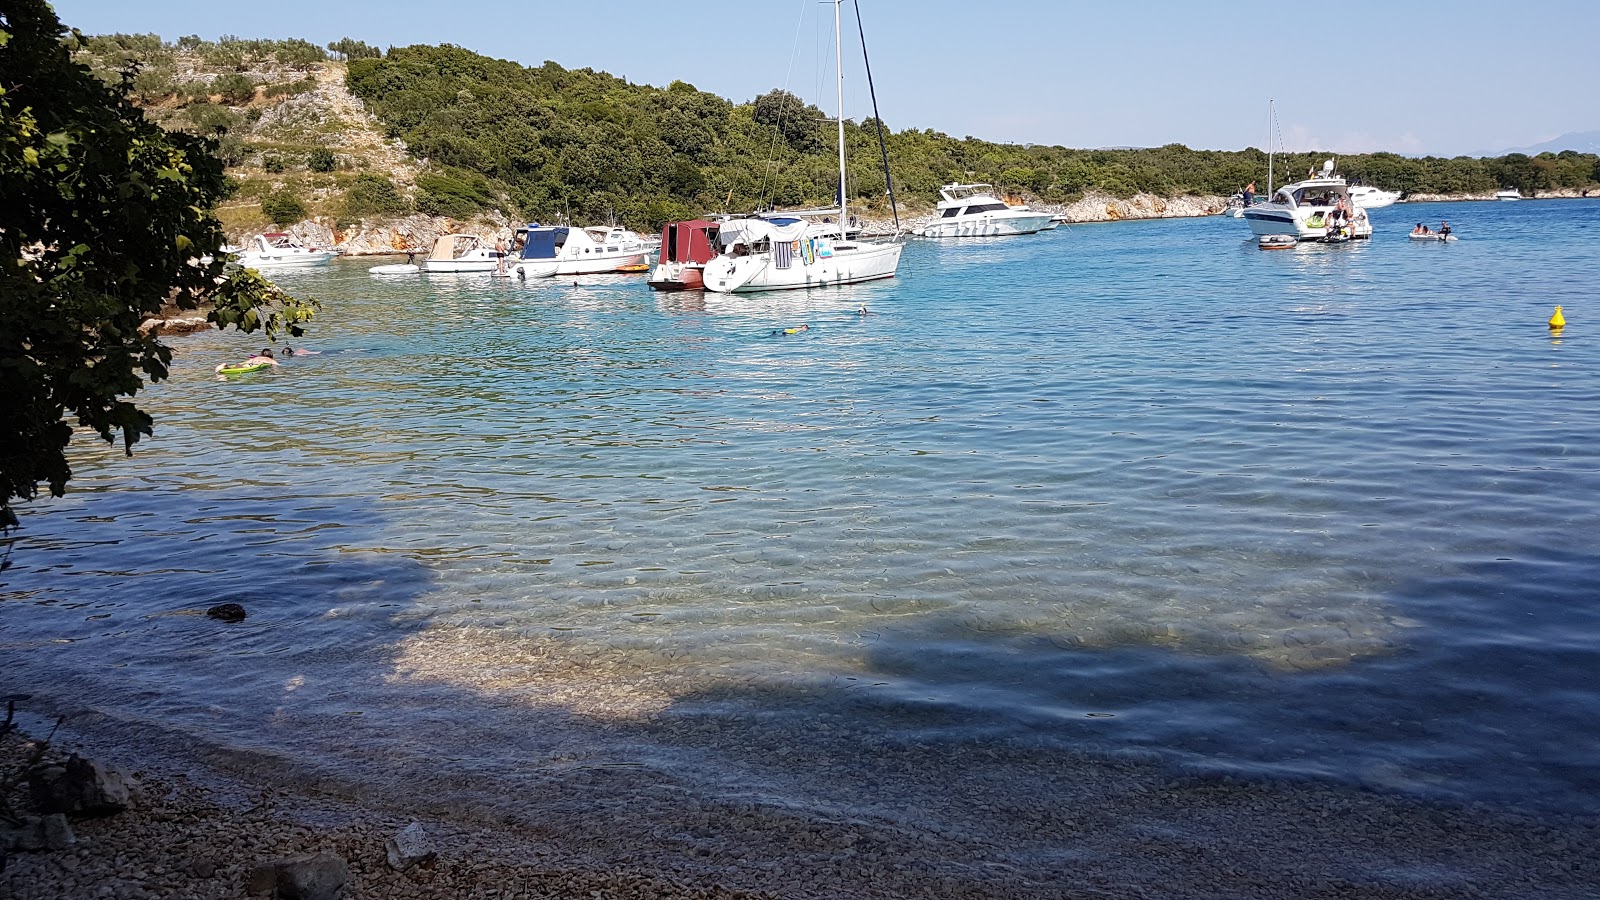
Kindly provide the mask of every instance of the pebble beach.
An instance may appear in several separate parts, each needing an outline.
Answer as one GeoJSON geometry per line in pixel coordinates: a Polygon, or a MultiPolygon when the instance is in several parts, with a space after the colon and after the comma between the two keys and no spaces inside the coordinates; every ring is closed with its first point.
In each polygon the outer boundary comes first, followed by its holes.
{"type": "MultiPolygon", "coordinates": [[[[0,879],[0,897],[31,900],[77,897],[179,900],[251,896],[246,886],[253,868],[271,860],[318,852],[334,853],[349,865],[342,898],[369,898],[661,898],[667,900],[874,898],[1303,898],[1593,897],[1600,884],[1593,848],[1600,831],[1592,821],[1409,802],[1367,791],[1302,783],[1250,783],[1215,777],[1184,777],[1135,761],[1055,758],[1071,769],[1035,772],[1057,798],[1066,783],[1073,801],[1003,811],[1050,850],[1031,871],[985,861],[985,846],[966,837],[866,818],[842,821],[670,794],[634,799],[641,818],[674,818],[686,832],[731,851],[717,856],[684,841],[641,843],[635,821],[612,813],[561,820],[482,821],[469,817],[445,819],[327,789],[297,790],[276,779],[257,781],[205,768],[174,769],[173,761],[110,756],[101,757],[132,765],[133,805],[117,815],[75,820],[73,845],[48,852],[13,852],[0,879]],[[418,821],[438,851],[437,859],[401,872],[386,862],[385,842],[418,821]]],[[[0,759],[7,785],[36,748],[32,739],[11,735],[0,759]]],[[[906,747],[885,762],[887,775],[930,764],[925,751],[906,747]]],[[[1039,761],[998,753],[986,762],[1010,771],[1039,761]]],[[[594,809],[615,808],[603,785],[594,786],[594,809]]],[[[60,757],[69,747],[57,741],[45,759],[60,757]]],[[[12,790],[13,805],[27,805],[21,790],[12,790]]]]}

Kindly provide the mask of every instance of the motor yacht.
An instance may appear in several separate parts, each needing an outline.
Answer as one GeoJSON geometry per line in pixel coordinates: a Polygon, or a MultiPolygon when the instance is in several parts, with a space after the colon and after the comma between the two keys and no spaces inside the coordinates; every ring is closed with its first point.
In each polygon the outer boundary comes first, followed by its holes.
{"type": "Polygon", "coordinates": [[[547,226],[531,223],[516,231],[522,246],[519,254],[510,261],[510,272],[522,278],[530,278],[634,271],[646,266],[650,250],[644,239],[635,233],[617,226],[598,226],[583,228],[564,226],[547,226]]]}
{"type": "Polygon", "coordinates": [[[1348,187],[1350,199],[1355,205],[1364,209],[1372,209],[1390,206],[1399,201],[1401,197],[1401,192],[1395,191],[1384,191],[1375,187],[1363,185],[1352,185],[1348,187]]]}
{"type": "Polygon", "coordinates": [[[1052,225],[1053,213],[1032,210],[1025,205],[1012,206],[999,199],[990,184],[949,184],[940,188],[941,199],[937,205],[937,218],[917,231],[918,236],[930,238],[977,237],[1030,234],[1048,229],[1052,225]]]}
{"type": "Polygon", "coordinates": [[[1496,200],[1507,201],[1514,201],[1523,199],[1517,189],[1507,189],[1496,192],[1494,196],[1496,200]]]}
{"type": "Polygon", "coordinates": [[[338,254],[336,250],[306,247],[289,234],[281,232],[269,232],[255,237],[251,249],[237,251],[239,264],[249,268],[282,268],[326,265],[338,254]]]}
{"type": "Polygon", "coordinates": [[[1372,237],[1372,226],[1365,209],[1352,203],[1346,179],[1334,173],[1334,162],[1330,159],[1324,163],[1321,172],[1307,179],[1278,188],[1269,201],[1260,202],[1243,210],[1243,217],[1257,236],[1292,234],[1300,241],[1336,241],[1344,239],[1364,239],[1372,237]],[[1336,212],[1342,199],[1344,206],[1345,224],[1338,227],[1336,212]]]}

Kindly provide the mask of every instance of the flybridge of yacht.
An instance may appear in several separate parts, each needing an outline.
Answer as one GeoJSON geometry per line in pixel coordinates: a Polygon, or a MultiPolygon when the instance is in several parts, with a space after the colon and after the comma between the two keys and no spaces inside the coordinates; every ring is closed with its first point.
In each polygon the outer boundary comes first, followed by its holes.
{"type": "Polygon", "coordinates": [[[991,197],[995,196],[993,185],[982,183],[973,184],[949,184],[940,188],[940,194],[944,200],[954,202],[978,196],[991,197]]]}

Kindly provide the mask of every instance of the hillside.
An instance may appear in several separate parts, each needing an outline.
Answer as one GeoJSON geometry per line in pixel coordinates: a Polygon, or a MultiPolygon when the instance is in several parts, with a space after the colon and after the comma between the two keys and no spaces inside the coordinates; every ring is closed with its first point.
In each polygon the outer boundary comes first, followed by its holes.
{"type": "MultiPolygon", "coordinates": [[[[835,194],[834,126],[820,110],[779,89],[739,105],[680,81],[659,89],[589,69],[567,69],[550,61],[535,69],[451,46],[414,46],[381,50],[347,38],[325,51],[304,41],[259,41],[116,35],[88,39],[79,55],[109,79],[134,60],[143,65],[130,84],[149,115],[166,126],[214,135],[239,191],[219,212],[232,236],[300,221],[295,230],[313,241],[368,252],[426,245],[431,234],[470,221],[489,231],[522,220],[618,221],[642,230],[706,212],[827,204],[835,194]]],[[[1092,150],[999,144],[911,128],[884,132],[903,215],[929,210],[939,185],[952,181],[988,181],[1013,197],[1054,207],[1105,212],[1104,217],[1205,212],[1213,201],[1266,176],[1267,160],[1262,150],[1197,151],[1175,144],[1157,148],[1092,150]]],[[[1340,170],[1353,180],[1414,194],[1487,195],[1502,187],[1516,187],[1526,196],[1600,188],[1600,156],[1570,152],[1529,157],[1414,159],[1384,152],[1340,157],[1340,170]]],[[[852,203],[869,218],[888,215],[876,121],[846,122],[852,203]]],[[[1305,172],[1331,153],[1277,154],[1279,173],[1305,172]]]]}

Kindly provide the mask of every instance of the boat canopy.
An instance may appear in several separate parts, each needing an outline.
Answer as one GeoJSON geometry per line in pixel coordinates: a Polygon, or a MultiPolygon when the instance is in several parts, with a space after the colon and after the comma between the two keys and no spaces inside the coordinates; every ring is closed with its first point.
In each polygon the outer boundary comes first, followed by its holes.
{"type": "Polygon", "coordinates": [[[467,251],[477,246],[480,239],[477,235],[463,234],[449,234],[438,237],[428,259],[438,261],[447,261],[454,260],[467,251]],[[460,253],[456,252],[456,239],[464,239],[469,241],[460,253]]]}
{"type": "Polygon", "coordinates": [[[705,263],[717,254],[712,245],[720,227],[715,223],[703,219],[668,223],[663,229],[659,262],[688,262],[705,263]]]}
{"type": "Polygon", "coordinates": [[[534,224],[525,228],[525,239],[520,258],[526,260],[555,260],[571,232],[566,227],[540,226],[534,224]]]}
{"type": "Polygon", "coordinates": [[[724,247],[739,244],[751,245],[767,239],[784,242],[796,241],[805,237],[810,223],[803,219],[788,217],[746,218],[729,220],[721,225],[719,238],[724,247]]]}

